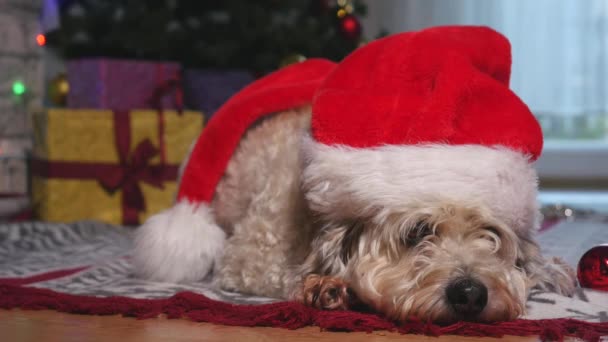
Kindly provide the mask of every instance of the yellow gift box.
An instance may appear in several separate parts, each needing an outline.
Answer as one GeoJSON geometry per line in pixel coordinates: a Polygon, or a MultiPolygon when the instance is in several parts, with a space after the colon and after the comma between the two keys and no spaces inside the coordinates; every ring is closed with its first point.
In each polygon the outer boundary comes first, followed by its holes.
{"type": "Polygon", "coordinates": [[[176,111],[136,110],[122,112],[88,109],[52,109],[33,115],[34,131],[34,145],[32,165],[32,198],[35,216],[42,221],[65,222],[93,219],[115,224],[137,224],[151,215],[172,205],[177,189],[177,172],[179,165],[186,156],[191,145],[199,135],[203,126],[203,116],[200,112],[186,111],[180,113],[176,111]]]}

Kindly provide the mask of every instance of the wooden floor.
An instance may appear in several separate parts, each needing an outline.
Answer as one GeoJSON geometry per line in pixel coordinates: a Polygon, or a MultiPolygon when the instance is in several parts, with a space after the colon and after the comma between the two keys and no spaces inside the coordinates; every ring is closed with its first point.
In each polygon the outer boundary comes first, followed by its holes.
{"type": "MultiPolygon", "coordinates": [[[[414,335],[403,335],[385,332],[376,332],[371,334],[357,333],[322,332],[316,327],[305,328],[293,331],[274,328],[255,328],[231,327],[180,320],[155,319],[139,320],[114,316],[90,316],[65,314],[47,311],[0,310],[0,340],[10,342],[46,342],[65,341],[69,342],[102,341],[134,342],[145,341],[245,341],[249,342],[264,341],[314,341],[318,342],[339,340],[351,342],[366,341],[376,342],[391,341],[424,341],[441,342],[452,341],[456,342],[499,341],[493,338],[472,338],[456,336],[443,336],[439,338],[414,335]]],[[[529,341],[537,341],[537,338],[505,337],[500,342],[529,341]]]]}

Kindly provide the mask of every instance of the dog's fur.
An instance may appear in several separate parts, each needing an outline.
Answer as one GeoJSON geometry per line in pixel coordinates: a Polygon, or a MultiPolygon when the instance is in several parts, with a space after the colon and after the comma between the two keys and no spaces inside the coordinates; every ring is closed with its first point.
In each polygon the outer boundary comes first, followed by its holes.
{"type": "MultiPolygon", "coordinates": [[[[500,210],[477,201],[459,202],[436,196],[424,196],[406,201],[396,210],[383,210],[383,194],[361,195],[370,203],[358,203],[338,193],[333,195],[311,175],[324,171],[308,166],[310,115],[310,107],[306,106],[273,115],[249,130],[232,158],[218,187],[211,207],[217,224],[227,236],[216,255],[202,255],[200,263],[214,263],[214,278],[222,289],[257,295],[297,300],[309,305],[325,309],[346,309],[360,304],[378,311],[392,319],[403,320],[410,318],[447,322],[463,319],[478,321],[512,320],[525,313],[525,302],[530,288],[536,287],[569,295],[575,290],[574,272],[558,260],[545,260],[533,240],[533,229],[514,229],[515,223],[501,219],[500,210]],[[487,302],[482,311],[472,316],[463,315],[454,310],[446,298],[446,288],[459,279],[474,279],[487,287],[487,302]]],[[[145,232],[139,234],[135,256],[144,275],[159,274],[154,267],[161,268],[162,259],[150,258],[149,245],[143,243],[145,232]]],[[[193,278],[199,278],[211,268],[206,266],[202,271],[192,270],[193,278]]],[[[159,279],[182,280],[169,274],[151,277],[159,279]]],[[[517,224],[535,225],[528,221],[517,224]]],[[[192,236],[201,240],[205,236],[192,236]]]]}

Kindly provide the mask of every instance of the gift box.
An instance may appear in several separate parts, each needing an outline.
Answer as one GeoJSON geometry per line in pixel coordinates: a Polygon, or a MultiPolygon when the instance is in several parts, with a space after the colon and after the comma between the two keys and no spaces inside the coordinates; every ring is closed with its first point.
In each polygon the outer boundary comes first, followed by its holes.
{"type": "Polygon", "coordinates": [[[128,111],[52,109],[34,115],[34,144],[32,166],[32,199],[35,216],[41,220],[59,222],[93,219],[115,224],[135,225],[141,222],[151,215],[172,205],[177,187],[176,182],[179,164],[185,157],[191,144],[199,136],[203,123],[203,115],[198,112],[186,111],[182,113],[174,111],[136,110],[128,111]]]}
{"type": "Polygon", "coordinates": [[[183,73],[183,81],[184,101],[187,108],[201,111],[209,117],[224,103],[234,94],[250,83],[255,80],[252,74],[243,70],[229,70],[197,69],[185,69],[183,73]]]}
{"type": "Polygon", "coordinates": [[[70,88],[67,98],[67,107],[74,108],[119,109],[117,110],[152,108],[178,109],[182,106],[181,101],[180,66],[176,63],[163,63],[128,60],[122,60],[102,58],[70,60],[67,64],[67,77],[70,88]]]}

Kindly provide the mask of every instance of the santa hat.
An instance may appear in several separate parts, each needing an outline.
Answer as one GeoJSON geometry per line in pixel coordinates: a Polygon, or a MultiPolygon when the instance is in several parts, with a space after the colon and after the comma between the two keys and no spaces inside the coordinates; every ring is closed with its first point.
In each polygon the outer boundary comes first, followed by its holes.
{"type": "Polygon", "coordinates": [[[487,27],[434,27],[418,32],[398,34],[373,42],[351,54],[330,74],[316,94],[313,105],[312,139],[306,142],[307,165],[303,176],[309,202],[314,210],[337,220],[382,211],[386,213],[442,202],[482,208],[515,231],[524,234],[537,226],[537,175],[531,163],[539,157],[543,143],[540,126],[528,108],[509,88],[511,58],[509,42],[503,35],[487,27]]]}
{"type": "Polygon", "coordinates": [[[221,254],[225,237],[223,231],[216,225],[208,206],[227,165],[246,130],[263,116],[312,102],[312,137],[303,142],[305,161],[303,180],[309,203],[314,210],[336,219],[351,218],[381,210],[385,212],[404,210],[416,203],[444,201],[484,207],[515,230],[524,233],[537,225],[536,190],[536,175],[530,163],[541,154],[542,136],[539,125],[527,107],[509,88],[510,64],[510,46],[506,38],[488,27],[441,27],[390,36],[371,43],[357,50],[338,65],[322,60],[311,60],[283,69],[252,84],[228,101],[213,117],[195,145],[184,171],[180,186],[177,205],[153,217],[140,228],[136,241],[136,256],[140,271],[149,277],[164,280],[192,280],[200,278],[209,271],[215,257],[221,254]]]}

